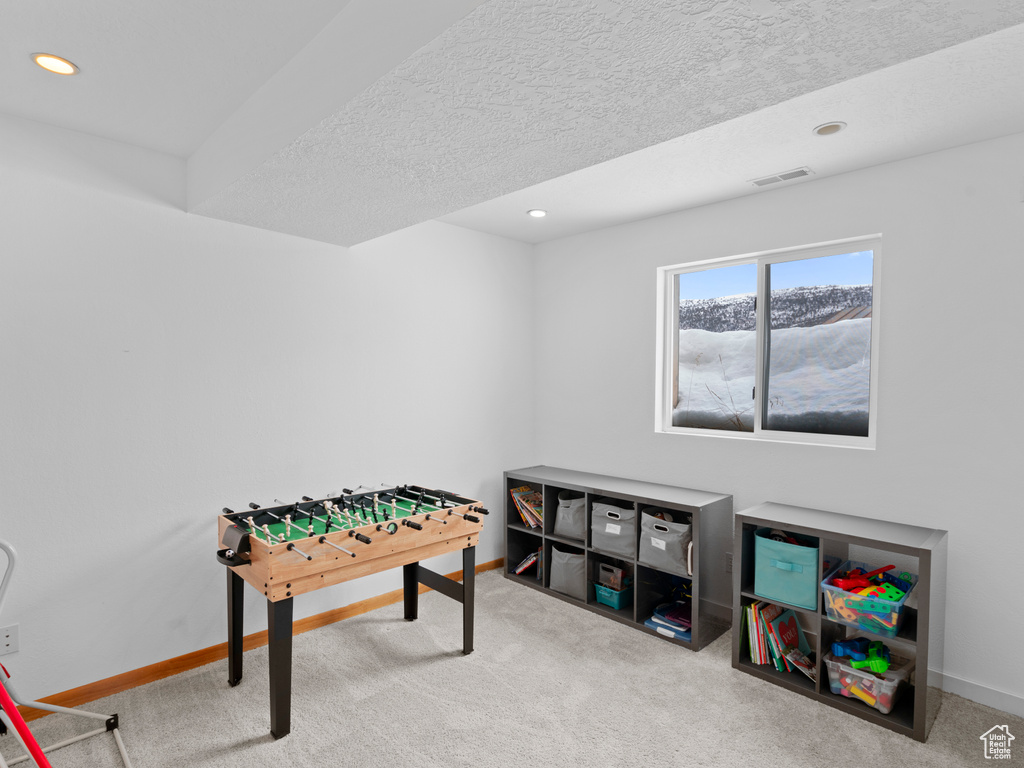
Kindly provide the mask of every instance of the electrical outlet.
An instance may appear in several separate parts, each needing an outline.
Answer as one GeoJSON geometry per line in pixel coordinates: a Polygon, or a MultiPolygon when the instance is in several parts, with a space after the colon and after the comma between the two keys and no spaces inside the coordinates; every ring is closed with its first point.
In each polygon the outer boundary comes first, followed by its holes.
{"type": "Polygon", "coordinates": [[[18,652],[18,624],[0,628],[0,655],[4,655],[18,652]]]}
{"type": "Polygon", "coordinates": [[[725,573],[732,573],[733,557],[732,552],[726,552],[725,555],[725,573]]]}

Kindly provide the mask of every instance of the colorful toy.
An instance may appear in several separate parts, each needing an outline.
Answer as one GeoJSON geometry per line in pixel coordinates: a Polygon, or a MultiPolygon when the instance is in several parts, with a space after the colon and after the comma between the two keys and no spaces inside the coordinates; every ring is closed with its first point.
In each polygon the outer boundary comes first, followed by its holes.
{"type": "Polygon", "coordinates": [[[856,622],[858,617],[857,613],[851,609],[847,607],[844,598],[840,597],[836,597],[830,592],[825,593],[827,603],[831,606],[832,610],[848,622],[856,622]]]}
{"type": "Polygon", "coordinates": [[[884,572],[895,568],[895,565],[888,565],[865,574],[862,569],[857,568],[847,572],[846,577],[833,577],[831,583],[844,591],[852,591],[857,588],[874,586],[870,579],[884,572]]]}
{"type": "Polygon", "coordinates": [[[884,582],[876,587],[876,592],[874,596],[893,602],[899,602],[907,592],[899,588],[895,585],[889,582],[884,582]]]}
{"type": "MultiPolygon", "coordinates": [[[[874,674],[868,669],[857,670],[850,668],[848,659],[836,658],[831,654],[825,654],[823,661],[828,673],[829,688],[834,694],[857,699],[885,714],[890,713],[898,697],[900,689],[906,684],[913,666],[912,662],[896,657],[892,657],[892,663],[884,674],[874,674]]],[[[866,659],[858,663],[866,664],[871,650],[870,646],[879,641],[870,641],[867,648],[863,646],[864,638],[856,638],[835,643],[835,650],[849,651],[860,656],[862,648],[866,659]]]]}
{"type": "Polygon", "coordinates": [[[866,667],[872,672],[877,674],[881,674],[887,671],[890,665],[890,653],[888,648],[879,641],[874,641],[868,644],[867,658],[860,660],[851,660],[851,666],[856,669],[862,669],[866,667]]]}
{"type": "Polygon", "coordinates": [[[857,660],[863,660],[867,658],[868,647],[871,642],[865,638],[853,638],[845,641],[832,643],[831,649],[834,656],[839,657],[848,656],[852,659],[857,660]]]}
{"type": "Polygon", "coordinates": [[[831,647],[832,655],[838,658],[846,656],[850,658],[849,666],[855,669],[867,669],[876,674],[882,674],[888,670],[891,662],[889,648],[879,641],[871,641],[866,638],[854,638],[839,642],[834,642],[831,647]]]}
{"type": "Polygon", "coordinates": [[[844,677],[842,680],[844,686],[844,690],[848,692],[846,695],[852,695],[862,700],[870,706],[874,707],[878,699],[870,693],[865,687],[861,687],[857,682],[848,677],[844,677]]]}
{"type": "Polygon", "coordinates": [[[901,572],[898,577],[889,572],[895,567],[890,565],[871,570],[872,566],[860,562],[848,561],[836,568],[833,576],[827,577],[822,583],[825,611],[831,620],[888,638],[896,637],[903,617],[904,605],[916,583],[917,577],[907,572],[901,572]]]}

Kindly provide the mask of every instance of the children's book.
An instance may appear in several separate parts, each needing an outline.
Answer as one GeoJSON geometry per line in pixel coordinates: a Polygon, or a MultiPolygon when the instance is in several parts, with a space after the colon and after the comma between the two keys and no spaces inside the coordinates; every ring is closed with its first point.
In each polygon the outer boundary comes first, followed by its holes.
{"type": "Polygon", "coordinates": [[[532,527],[539,527],[543,516],[542,497],[540,493],[534,490],[529,486],[521,486],[510,490],[510,492],[519,514],[525,525],[532,527]]]}
{"type": "Polygon", "coordinates": [[[514,570],[514,574],[520,574],[528,568],[535,564],[538,560],[539,556],[539,552],[532,552],[517,565],[514,570]]]}
{"type": "Polygon", "coordinates": [[[750,622],[752,637],[752,660],[757,664],[761,665],[765,664],[767,660],[764,655],[764,649],[762,631],[762,625],[759,613],[758,607],[761,603],[754,603],[749,606],[750,612],[750,622]]]}
{"type": "Polygon", "coordinates": [[[756,647],[756,640],[755,627],[753,615],[753,606],[748,604],[744,606],[743,613],[746,623],[746,628],[748,639],[748,645],[752,662],[758,663],[756,647]]]}
{"type": "Polygon", "coordinates": [[[779,664],[771,638],[769,621],[777,616],[781,608],[775,605],[764,601],[760,601],[754,604],[754,613],[757,618],[757,629],[759,636],[761,652],[761,664],[771,664],[781,671],[785,670],[785,666],[779,664]]]}
{"type": "Polygon", "coordinates": [[[770,622],[771,627],[779,641],[780,645],[784,652],[791,648],[796,648],[805,655],[810,654],[811,650],[800,626],[796,613],[792,609],[787,609],[776,618],[770,622]]]}
{"type": "Polygon", "coordinates": [[[817,680],[817,672],[815,664],[806,655],[796,648],[789,648],[785,657],[790,664],[810,678],[813,682],[817,680]]]}
{"type": "Polygon", "coordinates": [[[770,660],[779,671],[792,671],[782,652],[782,645],[775,633],[772,624],[783,612],[783,608],[775,604],[764,604],[760,611],[763,632],[766,636],[770,660]]]}

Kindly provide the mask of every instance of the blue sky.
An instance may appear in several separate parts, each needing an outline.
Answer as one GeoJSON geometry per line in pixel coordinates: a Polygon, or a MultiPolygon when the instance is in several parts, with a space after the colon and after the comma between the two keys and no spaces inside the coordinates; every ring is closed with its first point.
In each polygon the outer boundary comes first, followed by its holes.
{"type": "MultiPolygon", "coordinates": [[[[824,285],[864,285],[872,283],[872,250],[853,253],[798,260],[771,265],[772,289],[778,289],[824,285]]],[[[756,292],[757,268],[755,264],[743,264],[680,274],[680,300],[688,300],[726,296],[756,292]]]]}

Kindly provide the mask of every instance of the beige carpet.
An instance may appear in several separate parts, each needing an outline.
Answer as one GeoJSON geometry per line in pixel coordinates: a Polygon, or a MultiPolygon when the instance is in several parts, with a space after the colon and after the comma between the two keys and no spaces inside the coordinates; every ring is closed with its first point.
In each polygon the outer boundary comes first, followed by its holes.
{"type": "MultiPolygon", "coordinates": [[[[270,737],[266,647],[245,654],[245,676],[237,688],[228,687],[225,661],[91,703],[87,709],[120,713],[122,735],[135,768],[369,766],[515,768],[693,766],[736,766],[858,768],[897,764],[900,768],[993,765],[983,757],[981,733],[1005,723],[1020,742],[1009,765],[1024,761],[1024,720],[947,694],[927,744],[921,744],[731,669],[729,633],[697,654],[506,580],[496,571],[478,576],[475,653],[461,655],[461,606],[436,593],[422,594],[418,621],[405,622],[398,604],[295,637],[291,734],[279,741],[270,737]]],[[[50,754],[53,768],[116,768],[121,765],[112,738],[105,734],[50,754]]],[[[55,715],[31,724],[41,743],[55,742],[75,730],[92,728],[86,721],[55,715]]],[[[10,735],[0,738],[0,749],[7,759],[20,752],[10,735]]]]}

